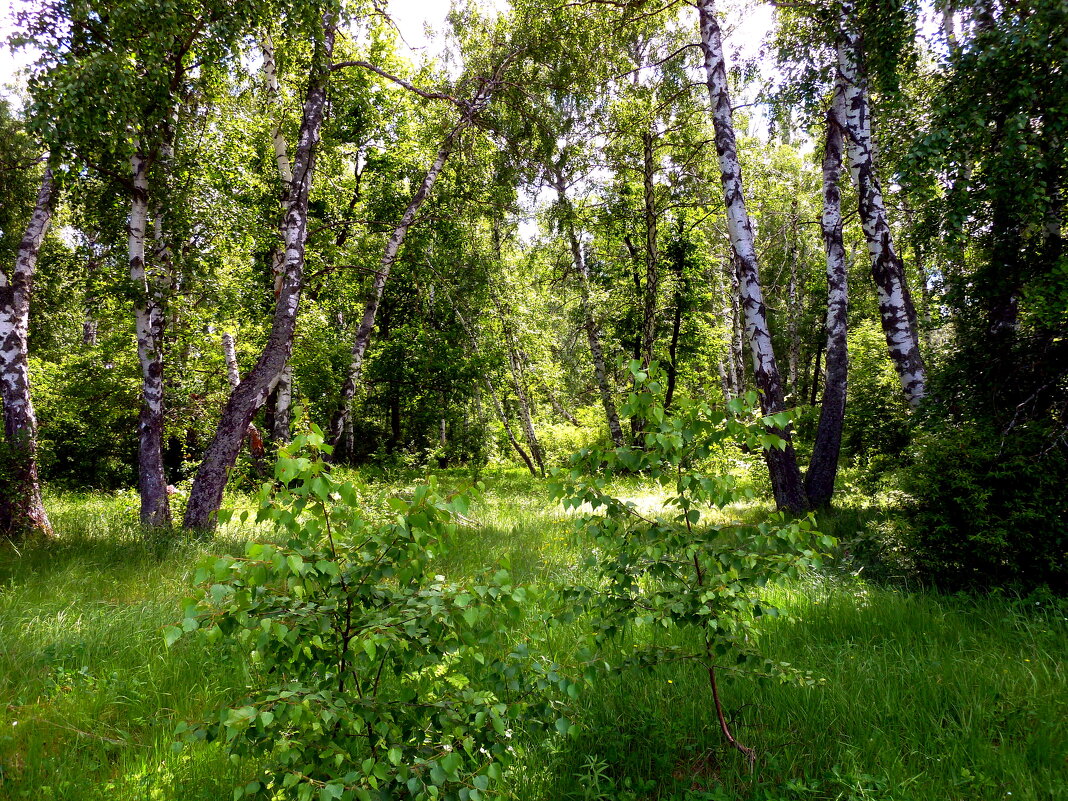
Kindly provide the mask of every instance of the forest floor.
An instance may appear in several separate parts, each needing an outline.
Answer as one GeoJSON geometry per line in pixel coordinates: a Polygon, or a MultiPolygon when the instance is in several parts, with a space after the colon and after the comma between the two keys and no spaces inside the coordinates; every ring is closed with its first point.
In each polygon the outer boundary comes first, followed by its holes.
{"type": "MultiPolygon", "coordinates": [[[[742,674],[723,681],[724,700],[737,738],[759,754],[754,772],[723,742],[702,674],[682,662],[614,676],[581,695],[567,714],[578,726],[576,736],[517,734],[518,763],[505,778],[504,797],[533,801],[669,799],[673,801],[799,801],[821,799],[1052,801],[1068,797],[1068,605],[1048,598],[942,596],[867,583],[848,569],[833,568],[773,592],[783,616],[761,621],[766,654],[826,679],[815,687],[761,683],[742,674]]],[[[210,542],[144,534],[138,529],[132,495],[51,495],[48,508],[59,539],[46,545],[0,548],[0,798],[217,801],[254,773],[255,765],[231,764],[217,745],[172,749],[177,722],[211,717],[221,706],[238,701],[251,680],[243,665],[193,637],[167,649],[161,629],[181,617],[182,598],[195,594],[193,568],[206,554],[241,551],[254,532],[230,525],[210,542]]],[[[566,518],[550,500],[544,483],[514,472],[484,475],[488,490],[469,514],[476,522],[440,569],[457,579],[507,557],[517,582],[565,580],[579,572],[581,547],[568,535],[566,518]]],[[[827,523],[842,538],[864,518],[847,510],[827,523]]],[[[655,504],[655,488],[634,485],[631,495],[655,504]]],[[[631,645],[625,636],[613,646],[623,652],[631,645]]]]}

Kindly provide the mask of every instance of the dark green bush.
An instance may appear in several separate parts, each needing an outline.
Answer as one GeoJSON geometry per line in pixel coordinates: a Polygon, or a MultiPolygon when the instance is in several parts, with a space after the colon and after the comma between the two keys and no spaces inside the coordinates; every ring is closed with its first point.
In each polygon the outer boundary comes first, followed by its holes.
{"type": "Polygon", "coordinates": [[[1013,430],[1011,438],[988,426],[970,423],[927,431],[917,436],[914,463],[904,474],[904,487],[915,500],[906,517],[905,546],[911,553],[918,573],[928,582],[947,590],[1011,587],[1027,590],[1044,585],[1056,588],[1068,586],[1068,490],[1068,459],[1062,446],[1055,445],[1037,428],[1013,430]]]}

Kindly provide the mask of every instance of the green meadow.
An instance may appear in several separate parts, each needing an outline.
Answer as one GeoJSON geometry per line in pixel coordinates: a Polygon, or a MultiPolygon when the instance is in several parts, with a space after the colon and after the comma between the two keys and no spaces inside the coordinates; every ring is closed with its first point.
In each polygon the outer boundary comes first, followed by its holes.
{"type": "MultiPolygon", "coordinates": [[[[867,581],[852,562],[843,559],[774,591],[770,599],[783,614],[761,619],[762,647],[770,657],[811,672],[822,681],[812,688],[760,681],[744,674],[723,676],[724,704],[736,737],[759,753],[753,771],[722,739],[703,673],[684,662],[611,674],[568,703],[567,715],[578,726],[567,736],[521,725],[512,735],[517,756],[499,788],[501,798],[546,801],[573,799],[669,799],[673,801],[934,800],[1052,801],[1068,797],[1068,607],[1044,596],[948,596],[867,581]]],[[[249,538],[269,538],[270,532],[230,523],[212,541],[145,535],[137,523],[134,497],[68,494],[47,499],[58,539],[48,545],[0,548],[0,799],[223,800],[255,773],[255,764],[231,761],[217,744],[174,745],[177,723],[209,718],[223,705],[237,703],[257,679],[233,651],[187,636],[168,649],[161,630],[181,617],[181,599],[196,593],[192,573],[205,555],[240,552],[249,538]]],[[[545,585],[582,579],[582,548],[541,482],[513,471],[484,476],[487,489],[438,572],[459,579],[507,558],[515,581],[545,585]]],[[[582,619],[554,628],[544,647],[565,655],[583,632],[582,619]]],[[[862,511],[848,509],[821,522],[843,541],[867,519],[862,511]]],[[[637,628],[611,642],[619,655],[658,634],[637,628]]],[[[655,488],[636,483],[626,489],[642,503],[656,504],[655,488]]],[[[378,486],[402,489],[406,482],[395,478],[378,486]]],[[[234,496],[234,507],[252,503],[234,496]]]]}

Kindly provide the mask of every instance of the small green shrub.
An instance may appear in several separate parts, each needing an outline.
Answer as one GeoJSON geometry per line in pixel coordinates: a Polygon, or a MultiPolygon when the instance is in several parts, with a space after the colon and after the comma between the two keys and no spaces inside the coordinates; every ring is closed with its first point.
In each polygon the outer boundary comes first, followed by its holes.
{"type": "Polygon", "coordinates": [[[729,742],[753,761],[755,752],[737,742],[730,733],[717,688],[717,670],[744,670],[779,679],[813,683],[811,678],[788,665],[765,659],[758,651],[757,619],[777,611],[762,599],[762,588],[821,564],[820,546],[831,548],[835,541],[814,531],[811,518],[791,520],[779,515],[756,525],[723,522],[717,511],[746,495],[733,476],[701,473],[696,467],[728,442],[741,441],[753,449],[784,446],[784,441],[769,432],[771,426],[785,426],[789,415],[761,418],[751,410],[756,398],[732,401],[727,412],[713,410],[708,404],[678,397],[670,415],[664,410],[662,383],[656,366],[645,372],[636,361],[630,365],[635,387],[620,414],[645,421],[641,446],[582,450],[572,458],[568,471],[555,470],[552,492],[565,508],[582,511],[574,527],[589,544],[586,561],[598,580],[574,591],[592,615],[600,644],[631,627],[679,631],[683,642],[697,645],[652,644],[635,650],[622,667],[655,665],[663,661],[689,660],[707,674],[721,729],[729,742]],[[656,480],[669,495],[661,509],[649,512],[615,496],[607,488],[618,473],[640,473],[656,480]]]}
{"type": "Polygon", "coordinates": [[[467,511],[468,497],[461,493],[443,498],[433,481],[416,487],[411,498],[391,497],[381,518],[361,510],[354,485],[336,480],[321,455],[328,452],[321,431],[314,427],[282,450],[276,468],[277,485],[264,485],[256,518],[289,538],[286,544],[250,543],[244,556],[211,558],[197,573],[205,596],[187,601],[183,624],[165,629],[168,643],[198,629],[210,642],[231,644],[246,654],[256,675],[253,692],[237,706],[224,708],[214,722],[180,728],[187,738],[221,740],[234,757],[255,757],[263,773],[233,794],[320,801],[400,797],[478,801],[501,776],[510,756],[511,719],[535,702],[530,683],[539,680],[539,666],[521,658],[522,645],[509,654],[506,632],[517,617],[528,590],[515,586],[503,568],[461,587],[430,571],[434,559],[447,551],[455,530],[455,516],[467,511]]]}

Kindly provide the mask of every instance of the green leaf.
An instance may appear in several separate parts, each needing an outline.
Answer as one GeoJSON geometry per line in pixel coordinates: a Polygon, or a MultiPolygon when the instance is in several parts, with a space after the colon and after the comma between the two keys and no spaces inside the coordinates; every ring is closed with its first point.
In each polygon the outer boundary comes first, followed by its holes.
{"type": "Polygon", "coordinates": [[[171,647],[184,633],[182,629],[177,626],[171,625],[165,627],[163,631],[165,642],[167,647],[171,647]]]}

